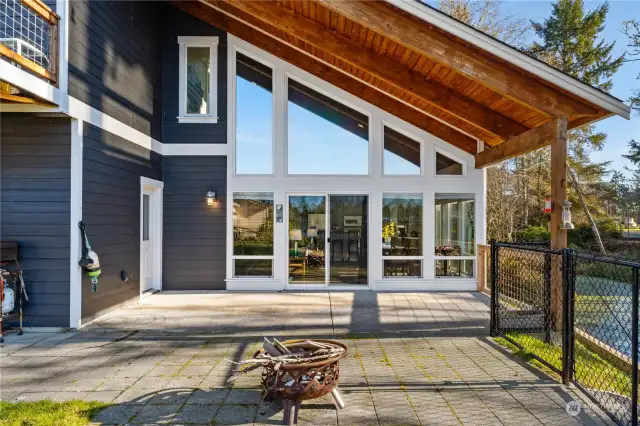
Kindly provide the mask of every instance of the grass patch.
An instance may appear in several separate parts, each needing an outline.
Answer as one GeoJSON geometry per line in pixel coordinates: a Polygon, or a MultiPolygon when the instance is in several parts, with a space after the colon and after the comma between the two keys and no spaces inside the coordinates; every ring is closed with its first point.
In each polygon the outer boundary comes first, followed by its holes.
{"type": "Polygon", "coordinates": [[[95,415],[110,404],[98,402],[89,402],[77,400],[65,402],[55,402],[48,400],[33,402],[20,402],[12,403],[0,401],[0,426],[86,426],[95,415]]]}
{"type": "MultiPolygon", "coordinates": [[[[589,349],[582,343],[575,341],[575,380],[585,387],[602,391],[608,391],[629,397],[631,396],[631,377],[626,371],[622,370],[589,349]]],[[[519,357],[541,369],[557,378],[557,374],[530,356],[534,354],[541,358],[557,369],[562,370],[562,349],[558,346],[547,343],[530,335],[511,332],[506,335],[523,348],[521,349],[502,338],[495,339],[496,342],[510,349],[519,357]]]]}

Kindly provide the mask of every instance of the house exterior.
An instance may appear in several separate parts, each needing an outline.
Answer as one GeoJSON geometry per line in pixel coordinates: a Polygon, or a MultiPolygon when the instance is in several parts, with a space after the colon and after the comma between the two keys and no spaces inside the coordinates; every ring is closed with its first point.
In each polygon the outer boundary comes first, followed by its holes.
{"type": "MultiPolygon", "coordinates": [[[[477,245],[486,243],[486,176],[484,166],[551,144],[555,159],[566,158],[566,129],[615,115],[629,116],[629,108],[619,101],[415,1],[361,2],[302,1],[298,2],[154,2],[9,0],[1,5],[0,15],[36,14],[36,30],[2,27],[1,83],[1,239],[19,241],[21,261],[31,298],[24,324],[41,327],[79,327],[150,291],[180,290],[275,291],[289,290],[468,291],[478,287],[477,245]],[[102,272],[96,292],[78,263],[84,246],[77,226],[83,220],[92,248],[100,256],[102,272]],[[17,39],[25,40],[28,50],[19,50],[17,39]]],[[[559,178],[555,201],[560,205],[564,195],[564,178],[559,178]]],[[[562,176],[563,160],[552,167],[562,176]]]]}

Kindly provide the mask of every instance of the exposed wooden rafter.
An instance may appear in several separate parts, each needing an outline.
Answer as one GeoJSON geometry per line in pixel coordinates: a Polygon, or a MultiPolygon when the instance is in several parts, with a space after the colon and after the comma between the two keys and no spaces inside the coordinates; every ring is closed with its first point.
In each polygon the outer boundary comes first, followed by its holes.
{"type": "Polygon", "coordinates": [[[476,140],[400,101],[366,84],[347,74],[327,65],[318,59],[302,53],[298,50],[248,25],[230,14],[222,12],[205,3],[190,1],[169,1],[176,7],[189,13],[210,24],[222,29],[291,64],[322,79],[339,88],[444,140],[470,153],[476,154],[477,144],[476,140]]]}
{"type": "Polygon", "coordinates": [[[441,31],[432,25],[406,13],[385,2],[379,1],[353,1],[315,0],[315,2],[392,40],[462,74],[475,81],[524,105],[532,107],[553,117],[573,118],[586,115],[598,115],[598,110],[531,77],[501,61],[490,58],[477,49],[462,41],[441,31]]]}
{"type": "Polygon", "coordinates": [[[35,99],[18,95],[11,94],[0,92],[0,102],[20,103],[23,104],[41,104],[35,99]]]}
{"type": "Polygon", "coordinates": [[[486,149],[476,155],[476,168],[483,168],[538,149],[551,144],[558,138],[566,139],[567,125],[568,121],[565,119],[553,119],[547,123],[519,135],[511,138],[507,141],[494,147],[486,149]]]}
{"type": "MultiPolygon", "coordinates": [[[[432,105],[446,116],[451,115],[480,129],[498,136],[503,140],[526,131],[527,127],[436,82],[428,79],[405,66],[360,45],[328,29],[323,25],[274,2],[266,1],[222,0],[205,0],[208,4],[276,37],[279,31],[303,41],[316,48],[335,56],[356,68],[382,79],[388,84],[409,93],[432,105]]],[[[485,133],[478,133],[478,138],[485,133]]],[[[324,55],[313,55],[320,58],[324,55]]]]}

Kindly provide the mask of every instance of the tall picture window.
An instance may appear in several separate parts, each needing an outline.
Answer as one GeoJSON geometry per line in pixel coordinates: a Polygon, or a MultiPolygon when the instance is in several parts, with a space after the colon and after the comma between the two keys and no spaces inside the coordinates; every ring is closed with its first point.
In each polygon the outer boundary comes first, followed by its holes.
{"type": "Polygon", "coordinates": [[[288,142],[288,174],[299,175],[367,175],[369,171],[369,117],[294,80],[288,79],[288,142]]]}
{"type": "Polygon", "coordinates": [[[251,174],[256,175],[273,173],[273,73],[271,68],[239,52],[236,52],[236,123],[235,146],[235,174],[251,174]]]}
{"type": "Polygon", "coordinates": [[[237,192],[233,195],[233,251],[234,277],[249,276],[273,276],[274,235],[274,210],[273,193],[261,193],[237,192]]]}
{"type": "Polygon", "coordinates": [[[179,37],[179,111],[178,122],[183,123],[217,123],[217,55],[218,37],[179,37]]]}
{"type": "Polygon", "coordinates": [[[382,233],[383,277],[422,277],[422,270],[423,254],[422,250],[423,230],[423,199],[422,194],[398,194],[384,193],[382,207],[382,233]]]}
{"type": "Polygon", "coordinates": [[[435,251],[436,256],[443,258],[436,260],[436,276],[459,277],[473,277],[473,269],[475,250],[475,199],[473,194],[435,194],[435,220],[436,224],[435,235],[436,244],[435,251]]]}

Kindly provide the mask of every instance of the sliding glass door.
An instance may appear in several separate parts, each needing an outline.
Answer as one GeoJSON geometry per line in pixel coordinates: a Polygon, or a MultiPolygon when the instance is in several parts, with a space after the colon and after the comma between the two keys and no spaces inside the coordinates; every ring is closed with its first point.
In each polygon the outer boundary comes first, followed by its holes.
{"type": "Polygon", "coordinates": [[[322,195],[289,195],[288,260],[289,284],[326,284],[325,250],[326,234],[326,196],[322,195]]]}
{"type": "Polygon", "coordinates": [[[368,285],[368,195],[289,195],[288,200],[288,285],[368,285]]]}
{"type": "Polygon", "coordinates": [[[329,195],[330,217],[329,253],[329,284],[334,285],[367,285],[368,269],[368,195],[329,195]]]}

